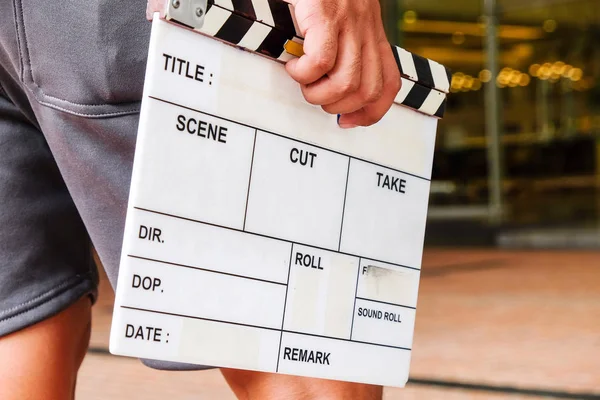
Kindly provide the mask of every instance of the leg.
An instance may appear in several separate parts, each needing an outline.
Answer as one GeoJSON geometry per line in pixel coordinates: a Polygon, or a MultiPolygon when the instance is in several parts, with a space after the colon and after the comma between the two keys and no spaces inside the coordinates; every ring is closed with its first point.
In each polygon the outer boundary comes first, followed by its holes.
{"type": "Polygon", "coordinates": [[[62,400],[73,399],[77,372],[87,351],[91,326],[91,302],[89,296],[84,296],[72,306],[51,318],[0,339],[0,360],[10,360],[0,363],[0,399],[7,400],[43,399],[62,400]]]}
{"type": "Polygon", "coordinates": [[[271,374],[258,372],[227,369],[221,369],[222,374],[239,400],[251,400],[255,399],[266,400],[339,400],[345,399],[362,400],[382,400],[382,387],[369,385],[292,376],[271,374]]]}
{"type": "Polygon", "coordinates": [[[44,138],[41,132],[25,117],[20,109],[5,97],[0,96],[0,400],[38,399],[60,400],[72,398],[76,373],[86,352],[90,327],[90,308],[96,285],[96,272],[91,257],[89,239],[44,138]]]}

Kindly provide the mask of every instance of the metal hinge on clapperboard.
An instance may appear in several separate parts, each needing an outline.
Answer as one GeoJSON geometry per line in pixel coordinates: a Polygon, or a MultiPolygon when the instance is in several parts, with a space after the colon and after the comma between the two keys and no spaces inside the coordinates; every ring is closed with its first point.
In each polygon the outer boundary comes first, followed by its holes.
{"type": "MultiPolygon", "coordinates": [[[[292,5],[282,0],[149,0],[147,15],[150,20],[156,11],[166,20],[220,40],[233,46],[259,54],[280,62],[285,62],[293,58],[303,56],[303,39],[295,20],[292,5]]],[[[395,103],[434,117],[442,118],[446,109],[447,95],[450,87],[451,73],[447,68],[436,62],[411,53],[399,47],[391,45],[393,54],[401,74],[402,87],[395,99],[395,103]]]]}

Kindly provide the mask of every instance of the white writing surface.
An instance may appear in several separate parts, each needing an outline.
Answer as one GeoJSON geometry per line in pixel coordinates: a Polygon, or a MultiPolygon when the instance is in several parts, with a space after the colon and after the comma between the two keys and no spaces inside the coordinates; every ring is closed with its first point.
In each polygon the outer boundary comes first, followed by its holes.
{"type": "Polygon", "coordinates": [[[111,336],[111,350],[114,354],[214,366],[257,370],[402,387],[408,379],[436,125],[436,120],[397,105],[375,126],[347,131],[337,127],[336,118],[305,102],[296,84],[286,75],[283,65],[156,19],[152,34],[111,336]]]}

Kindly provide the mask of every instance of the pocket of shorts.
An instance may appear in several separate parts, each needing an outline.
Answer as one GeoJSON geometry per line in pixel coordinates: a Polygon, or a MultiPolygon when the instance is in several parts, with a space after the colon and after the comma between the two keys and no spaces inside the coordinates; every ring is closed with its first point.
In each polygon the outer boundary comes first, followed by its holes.
{"type": "Polygon", "coordinates": [[[145,18],[146,0],[117,1],[113,0],[61,1],[27,0],[14,0],[23,69],[22,80],[41,104],[82,116],[100,117],[138,112],[142,95],[148,43],[151,25],[145,18]]]}

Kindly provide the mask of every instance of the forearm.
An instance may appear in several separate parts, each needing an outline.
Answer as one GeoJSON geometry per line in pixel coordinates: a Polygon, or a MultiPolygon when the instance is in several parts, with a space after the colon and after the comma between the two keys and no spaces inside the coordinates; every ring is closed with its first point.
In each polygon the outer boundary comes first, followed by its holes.
{"type": "Polygon", "coordinates": [[[300,377],[294,376],[227,369],[221,369],[223,375],[238,399],[243,400],[333,400],[341,399],[366,400],[382,400],[383,387],[378,386],[300,377]]]}

